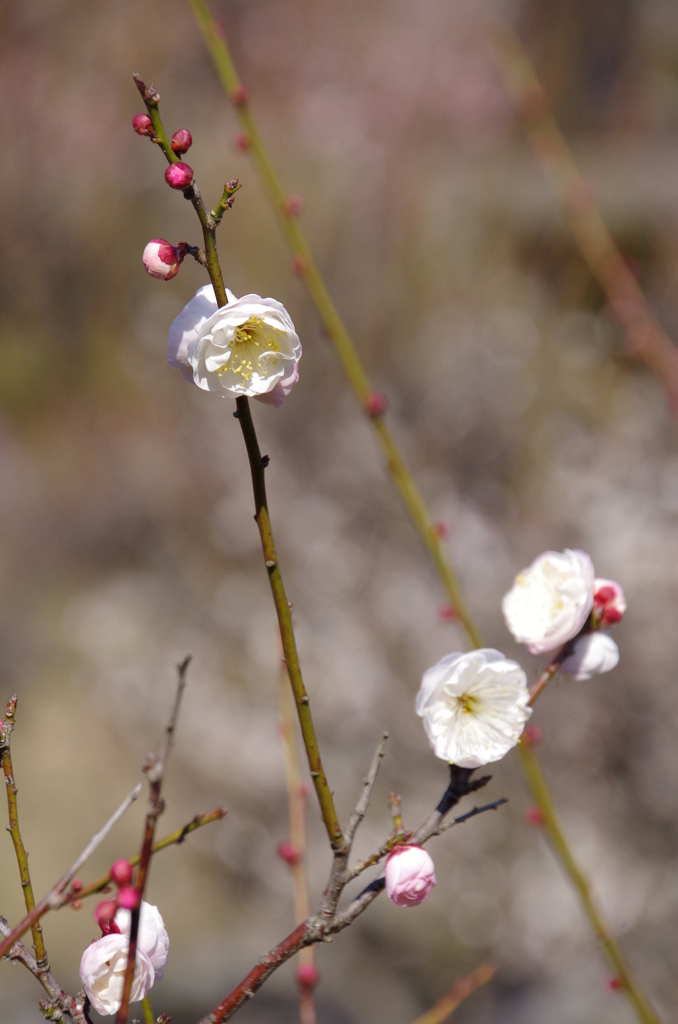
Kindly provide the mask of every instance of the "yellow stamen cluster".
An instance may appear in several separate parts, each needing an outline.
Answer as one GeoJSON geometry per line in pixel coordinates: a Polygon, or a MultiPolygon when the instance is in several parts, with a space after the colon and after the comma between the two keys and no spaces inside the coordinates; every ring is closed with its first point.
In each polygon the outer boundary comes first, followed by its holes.
{"type": "Polygon", "coordinates": [[[231,346],[230,360],[216,371],[220,374],[232,373],[242,378],[248,384],[254,373],[262,369],[261,362],[261,354],[280,352],[280,347],[275,336],[281,332],[266,324],[261,317],[252,316],[244,323],[235,328],[234,336],[231,346]]]}

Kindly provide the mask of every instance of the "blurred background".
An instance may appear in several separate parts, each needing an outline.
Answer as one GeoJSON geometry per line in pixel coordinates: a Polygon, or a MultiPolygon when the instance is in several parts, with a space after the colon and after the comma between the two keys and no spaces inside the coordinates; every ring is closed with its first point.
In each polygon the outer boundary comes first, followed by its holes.
{"type": "MultiPolygon", "coordinates": [[[[222,803],[230,815],[154,860],[148,897],[160,906],[171,933],[172,959],[152,1003],[182,1024],[204,1015],[293,924],[289,874],[274,852],[287,833],[283,759],[278,733],[278,640],[254,523],[246,459],[230,401],[201,393],[165,364],[167,326],[206,277],[192,261],[168,284],[147,277],[139,259],[148,238],[200,241],[192,208],[164,185],[162,155],[129,127],[141,107],[130,75],[136,71],[159,88],[166,127],[192,130],[191,161],[204,195],[214,203],[225,179],[238,175],[244,185],[219,234],[227,285],[284,300],[303,340],[302,380],[283,408],[254,408],[263,451],[268,452],[271,508],[326,765],[341,814],[349,814],[380,731],[390,729],[390,748],[356,852],[368,854],[389,831],[387,793],[401,792],[406,826],[415,827],[440,798],[447,772],[430,752],[412,704],[423,670],[465,642],[458,627],[441,619],[442,589],[385,473],[380,455],[290,261],[252,166],[235,144],[238,131],[186,4],[177,0],[106,4],[43,0],[2,10],[3,234],[0,401],[2,701],[17,691],[21,700],[13,748],[24,831],[38,894],[56,879],[135,782],[144,753],[158,746],[172,699],[176,661],[192,651],[189,689],[166,785],[161,834],[222,803]]],[[[627,354],[626,343],[576,246],[551,185],[535,159],[489,38],[492,24],[517,28],[613,232],[665,331],[677,338],[678,8],[661,0],[518,0],[337,3],[330,0],[214,0],[274,160],[291,193],[303,196],[303,224],[374,383],[390,397],[389,418],[445,540],[485,643],[520,659],[532,678],[544,663],[512,645],[499,604],[517,571],[543,550],[577,546],[591,553],[598,573],[624,583],[630,611],[614,632],[623,652],[618,670],[588,683],[559,680],[539,705],[534,719],[545,731],[541,757],[569,835],[635,971],[667,1022],[678,1000],[675,954],[676,877],[675,637],[678,459],[664,381],[627,354]]],[[[508,806],[447,833],[432,846],[440,883],[427,903],[408,915],[383,899],[319,954],[321,1024],[412,1020],[482,960],[497,964],[497,978],[456,1012],[459,1024],[619,1024],[633,1019],[539,830],[524,821],[530,802],[514,755],[497,765],[486,798],[510,797],[508,806]]],[[[59,982],[74,991],[80,952],[97,934],[90,905],[46,919],[46,941],[59,982]]],[[[239,1014],[244,1024],[297,1020],[292,961],[239,1014]]],[[[4,963],[0,982],[5,1020],[39,1021],[37,982],[24,970],[4,963]]],[[[145,807],[139,803],[95,856],[82,878],[94,878],[138,846],[145,807]]],[[[0,911],[14,922],[23,912],[9,837],[0,851],[0,911]]],[[[309,855],[312,899],[322,890],[330,863],[322,829],[311,807],[309,855]]]]}

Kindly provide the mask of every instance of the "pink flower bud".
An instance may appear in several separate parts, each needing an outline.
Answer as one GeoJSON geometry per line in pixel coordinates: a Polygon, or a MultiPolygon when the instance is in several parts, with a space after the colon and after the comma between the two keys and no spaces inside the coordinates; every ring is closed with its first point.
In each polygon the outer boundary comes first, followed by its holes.
{"type": "Polygon", "coordinates": [[[132,866],[127,859],[118,859],[112,865],[110,871],[110,875],[113,882],[120,887],[128,885],[132,881],[133,871],[132,866]]]}
{"type": "Polygon", "coordinates": [[[163,280],[170,280],[177,274],[185,252],[174,246],[166,240],[157,238],[148,242],[144,249],[142,256],[142,262],[147,272],[153,277],[163,280]]]}
{"type": "Polygon", "coordinates": [[[385,869],[385,886],[388,897],[397,905],[403,907],[415,906],[423,901],[437,882],[433,862],[430,856],[422,847],[415,845],[403,845],[394,849],[387,858],[385,869]]]}
{"type": "Polygon", "coordinates": [[[525,744],[531,747],[536,746],[542,742],[543,738],[543,730],[538,724],[528,723],[524,730],[522,738],[525,744]]]}
{"type": "Polygon", "coordinates": [[[177,155],[181,155],[189,150],[192,144],[192,135],[190,131],[186,129],[179,129],[172,134],[171,141],[171,148],[177,155]]]}
{"type": "Polygon", "coordinates": [[[117,908],[116,902],[112,900],[99,902],[95,910],[95,918],[104,935],[113,932],[119,932],[119,928],[115,924],[114,919],[117,908]]]}
{"type": "Polygon", "coordinates": [[[245,105],[248,100],[249,96],[247,88],[244,85],[240,84],[231,92],[231,99],[234,105],[240,107],[245,105]]]}
{"type": "Polygon", "coordinates": [[[299,987],[308,991],[312,990],[317,986],[319,979],[319,973],[317,969],[313,964],[302,964],[297,968],[296,975],[296,979],[299,987]]]}
{"type": "Polygon", "coordinates": [[[242,132],[236,136],[235,142],[236,146],[241,152],[245,152],[249,149],[251,144],[249,136],[246,133],[242,132]]]}
{"type": "Polygon", "coordinates": [[[525,822],[534,826],[542,826],[545,821],[544,812],[537,806],[532,806],[525,811],[524,818],[525,822]]]}
{"type": "Polygon", "coordinates": [[[149,136],[153,134],[153,127],[151,119],[147,114],[137,114],[132,120],[132,126],[135,132],[140,135],[147,135],[149,136]]]}
{"type": "Polygon", "coordinates": [[[296,255],[292,262],[292,269],[293,273],[297,276],[302,276],[306,271],[306,266],[305,262],[302,257],[296,255]]]}
{"type": "Polygon", "coordinates": [[[450,622],[458,620],[458,613],[453,605],[445,604],[440,606],[438,614],[441,621],[450,622]]]}
{"type": "Polygon", "coordinates": [[[622,587],[616,581],[597,577],[594,582],[594,605],[601,611],[603,620],[609,625],[620,621],[627,608],[626,600],[622,587]]]}
{"type": "Polygon", "coordinates": [[[300,215],[303,205],[302,197],[293,195],[286,198],[283,205],[283,209],[285,213],[292,217],[300,215]]]}
{"type": "Polygon", "coordinates": [[[618,991],[624,989],[624,984],[621,978],[617,977],[612,977],[608,979],[607,986],[610,991],[618,991]]]}
{"type": "Polygon", "coordinates": [[[370,417],[375,418],[383,415],[386,411],[388,403],[385,395],[380,392],[373,392],[365,399],[365,410],[370,417]]]}
{"type": "Polygon", "coordinates": [[[70,889],[72,893],[79,893],[83,888],[83,884],[81,880],[77,879],[73,879],[71,883],[70,889]]]}
{"type": "Polygon", "coordinates": [[[291,867],[297,864],[301,858],[301,854],[297,847],[288,841],[281,841],[277,847],[277,854],[281,860],[285,862],[291,867]]]}
{"type": "Polygon", "coordinates": [[[179,190],[184,190],[191,186],[194,175],[193,169],[186,163],[179,161],[169,165],[166,169],[164,174],[165,180],[171,188],[179,190]]]}
{"type": "Polygon", "coordinates": [[[124,909],[131,910],[139,906],[140,900],[140,893],[134,886],[128,885],[121,887],[118,893],[117,902],[118,907],[124,909]]]}
{"type": "Polygon", "coordinates": [[[445,539],[448,537],[449,531],[448,527],[446,523],[442,521],[438,521],[433,524],[433,530],[436,536],[441,539],[445,539]]]}

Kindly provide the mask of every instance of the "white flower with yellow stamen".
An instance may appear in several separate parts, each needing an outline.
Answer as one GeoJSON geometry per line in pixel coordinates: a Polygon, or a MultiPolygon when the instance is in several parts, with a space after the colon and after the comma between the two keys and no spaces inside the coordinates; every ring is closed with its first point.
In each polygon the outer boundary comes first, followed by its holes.
{"type": "Polygon", "coordinates": [[[547,551],[536,558],[532,564],[518,574],[511,589],[503,598],[502,607],[507,627],[518,642],[526,644],[531,653],[538,654],[556,649],[578,634],[590,614],[594,596],[594,568],[589,555],[577,549],[567,549],[562,552],[547,551]]]}
{"type": "Polygon", "coordinates": [[[531,711],[525,673],[517,663],[506,658],[500,652],[490,649],[479,649],[464,654],[450,653],[424,673],[416,702],[416,712],[422,718],[425,731],[436,756],[460,767],[475,768],[500,759],[517,744],[531,711]]]}
{"type": "Polygon", "coordinates": [[[254,397],[278,406],[298,379],[298,363],[303,352],[292,321],[284,306],[275,299],[250,294],[237,298],[228,290],[228,304],[218,309],[212,285],[201,287],[172,323],[169,333],[168,358],[170,363],[191,372],[195,384],[203,390],[254,397]]]}

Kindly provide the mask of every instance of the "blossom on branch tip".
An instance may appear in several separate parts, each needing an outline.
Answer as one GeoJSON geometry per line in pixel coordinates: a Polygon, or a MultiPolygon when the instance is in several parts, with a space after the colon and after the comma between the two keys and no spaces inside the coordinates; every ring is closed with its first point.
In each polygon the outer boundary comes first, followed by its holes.
{"type": "MultiPolygon", "coordinates": [[[[97,1013],[106,1016],[117,1013],[121,1002],[127,958],[129,940],[127,935],[115,933],[106,935],[92,943],[85,950],[80,961],[80,977],[87,996],[97,1013]]],[[[151,989],[156,978],[155,970],[151,961],[139,948],[137,952],[130,1002],[135,1002],[143,999],[151,989]]]]}
{"type": "Polygon", "coordinates": [[[276,406],[280,405],[298,379],[298,364],[303,351],[292,321],[285,307],[275,299],[249,294],[237,298],[227,290],[227,304],[218,309],[212,285],[206,285],[199,290],[173,322],[169,330],[168,359],[171,364],[190,372],[196,385],[205,391],[254,397],[276,406]]]}
{"type": "Polygon", "coordinates": [[[185,254],[185,248],[176,247],[166,240],[158,238],[150,240],[146,245],[142,255],[143,265],[149,275],[162,280],[169,280],[176,276],[185,254]]]}
{"type": "Polygon", "coordinates": [[[574,643],[574,649],[563,662],[561,667],[562,671],[571,675],[577,680],[587,680],[595,675],[607,672],[616,667],[620,657],[618,647],[614,640],[606,633],[597,630],[578,637],[574,643]]]}
{"type": "Polygon", "coordinates": [[[536,558],[532,564],[518,574],[511,589],[504,597],[502,607],[507,627],[517,641],[526,644],[531,653],[538,654],[558,648],[578,634],[592,610],[594,589],[594,573],[592,561],[585,552],[574,549],[567,549],[563,552],[547,551],[536,558]]]}
{"type": "Polygon", "coordinates": [[[411,907],[417,905],[423,901],[437,882],[433,860],[423,847],[415,845],[402,845],[395,848],[388,856],[385,867],[385,886],[388,897],[397,905],[403,907],[411,907]]]}
{"type": "Polygon", "coordinates": [[[520,666],[494,649],[479,649],[462,654],[450,653],[424,673],[416,701],[416,712],[422,718],[425,731],[436,756],[450,763],[467,768],[475,768],[500,759],[517,744],[531,711],[528,705],[529,694],[525,674],[520,666]]]}

